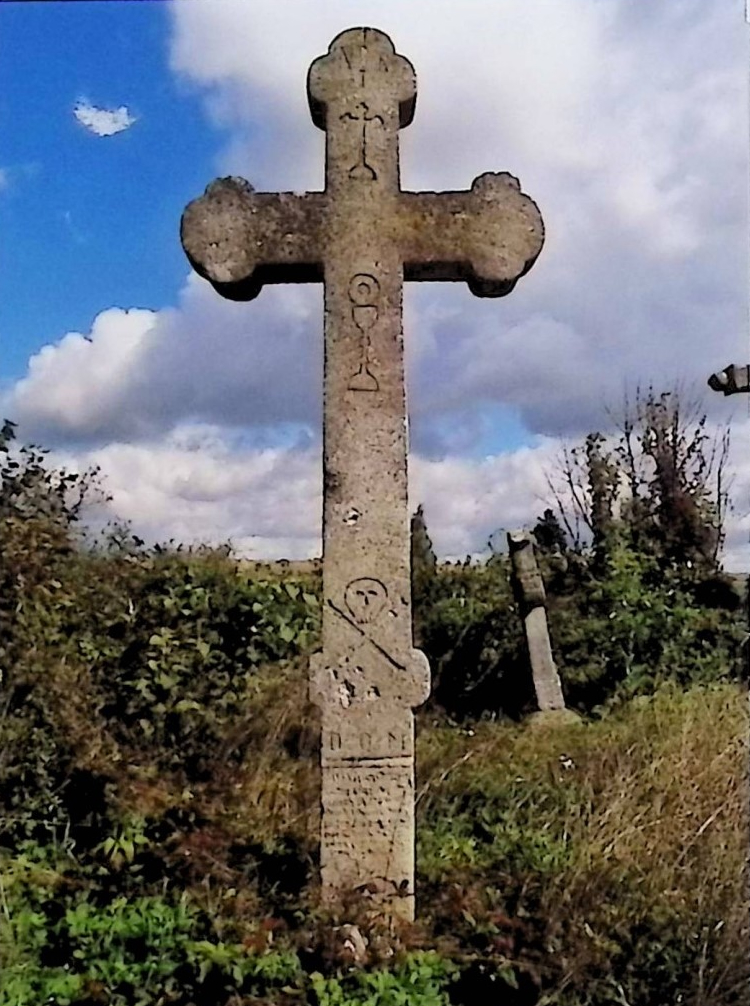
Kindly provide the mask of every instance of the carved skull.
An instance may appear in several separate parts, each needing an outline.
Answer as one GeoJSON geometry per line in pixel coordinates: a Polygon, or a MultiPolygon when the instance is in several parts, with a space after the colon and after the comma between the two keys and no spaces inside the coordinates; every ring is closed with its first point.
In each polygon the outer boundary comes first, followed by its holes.
{"type": "Polygon", "coordinates": [[[385,607],[388,595],[385,585],[377,579],[366,577],[362,577],[352,581],[347,585],[345,593],[345,603],[354,620],[359,624],[368,624],[375,620],[385,607]]]}

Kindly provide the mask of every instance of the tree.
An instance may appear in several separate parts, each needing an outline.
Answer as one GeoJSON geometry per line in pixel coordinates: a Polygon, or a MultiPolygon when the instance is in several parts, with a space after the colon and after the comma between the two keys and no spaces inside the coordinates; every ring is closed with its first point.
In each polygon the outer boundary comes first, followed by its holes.
{"type": "Polygon", "coordinates": [[[712,442],[705,430],[706,416],[695,401],[684,404],[680,388],[658,394],[650,387],[644,396],[638,388],[634,404],[625,399],[621,420],[615,420],[616,432],[608,437],[597,431],[588,435],[582,445],[564,447],[556,482],[548,475],[548,483],[556,501],[560,518],[578,551],[588,541],[600,566],[608,550],[608,540],[614,530],[625,531],[634,548],[655,551],[662,568],[675,567],[706,574],[719,571],[718,554],[725,536],[724,521],[730,504],[726,474],[730,437],[728,428],[719,431],[712,442]]]}
{"type": "Polygon", "coordinates": [[[546,508],[541,517],[537,518],[537,522],[533,529],[533,533],[535,538],[538,550],[544,554],[564,554],[567,550],[568,546],[566,534],[558,518],[552,509],[546,508]]]}
{"type": "Polygon", "coordinates": [[[16,425],[5,419],[0,430],[0,794],[0,833],[41,827],[42,819],[52,831],[69,820],[65,802],[74,789],[69,786],[77,756],[86,746],[95,730],[92,690],[80,652],[76,621],[80,613],[79,583],[84,582],[78,565],[76,524],[86,504],[102,498],[96,469],[80,474],[49,466],[47,452],[35,446],[15,446],[16,425]]]}
{"type": "Polygon", "coordinates": [[[410,545],[411,549],[411,576],[413,609],[414,638],[416,646],[420,644],[424,610],[429,604],[432,597],[436,574],[437,559],[428,533],[422,505],[420,504],[411,519],[410,545]]]}

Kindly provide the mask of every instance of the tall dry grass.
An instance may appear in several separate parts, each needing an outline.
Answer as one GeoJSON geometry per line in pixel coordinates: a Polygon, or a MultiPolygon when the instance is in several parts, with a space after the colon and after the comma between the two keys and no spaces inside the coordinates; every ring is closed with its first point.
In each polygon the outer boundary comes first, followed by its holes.
{"type": "MultiPolygon", "coordinates": [[[[679,1002],[689,1006],[724,1006],[750,1002],[748,951],[748,853],[750,790],[748,783],[748,699],[744,688],[723,686],[682,692],[666,687],[649,699],[637,699],[602,720],[578,724],[551,723],[543,729],[480,723],[471,737],[464,730],[424,727],[420,739],[420,815],[423,829],[435,828],[439,821],[477,811],[479,794],[498,804],[497,835],[480,850],[490,873],[502,876],[504,834],[514,831],[532,847],[544,832],[565,850],[554,868],[542,871],[530,860],[523,882],[527,903],[544,921],[547,961],[555,964],[545,984],[554,976],[554,989],[541,1001],[552,1004],[648,1003],[646,986],[681,989],[679,1002]]],[[[444,877],[446,885],[453,880],[454,848],[448,841],[444,877]]]]}

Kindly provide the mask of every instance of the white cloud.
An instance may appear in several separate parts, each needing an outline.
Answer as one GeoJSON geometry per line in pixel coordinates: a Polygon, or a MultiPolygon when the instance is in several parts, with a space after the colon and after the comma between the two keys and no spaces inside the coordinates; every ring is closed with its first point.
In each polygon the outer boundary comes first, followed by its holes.
{"type": "MultiPolygon", "coordinates": [[[[221,427],[204,424],[181,424],[164,438],[136,443],[110,443],[96,449],[58,452],[53,460],[80,468],[99,465],[112,498],[106,513],[132,523],[135,532],[150,542],[174,539],[185,544],[232,542],[237,555],[258,558],[305,558],[321,554],[322,462],[320,447],[255,449],[221,427]]],[[[523,526],[530,528],[546,507],[556,507],[547,484],[547,474],[555,475],[561,442],[539,436],[531,446],[481,459],[451,457],[438,460],[410,455],[409,501],[412,511],[422,502],[433,544],[439,556],[457,558],[486,551],[488,538],[495,532],[523,526]]],[[[750,568],[750,460],[735,446],[743,457],[736,467],[735,493],[736,512],[728,516],[724,564],[730,572],[750,568]]],[[[745,443],[750,432],[750,420],[745,420],[735,428],[735,445],[745,443]]]]}
{"type": "MultiPolygon", "coordinates": [[[[735,335],[746,329],[746,69],[746,45],[741,10],[677,0],[636,15],[627,0],[552,2],[466,0],[459,13],[449,0],[431,3],[428,20],[419,5],[385,0],[362,0],[354,13],[346,0],[319,3],[225,0],[214,5],[186,4],[170,7],[174,28],[171,57],[174,70],[203,89],[208,114],[221,122],[231,137],[217,159],[217,172],[246,175],[259,189],[311,189],[322,186],[323,135],[311,125],[304,89],[305,69],[338,31],[356,21],[385,29],[417,69],[418,95],[416,120],[401,136],[404,187],[461,188],[486,168],[511,170],[541,206],[548,236],[539,261],[506,301],[479,302],[460,285],[407,289],[407,353],[419,339],[412,404],[417,411],[477,407],[503,396],[514,373],[525,420],[536,433],[570,432],[593,420],[603,400],[619,397],[624,383],[705,381],[715,358],[736,355],[735,335]],[[523,339],[534,319],[543,320],[550,350],[532,354],[523,339]],[[284,38],[283,59],[272,40],[284,38]]],[[[543,351],[539,333],[531,341],[543,351]]]]}
{"type": "Polygon", "coordinates": [[[136,122],[136,118],[132,116],[126,105],[115,109],[104,109],[91,104],[87,99],[81,98],[75,104],[73,113],[78,122],[95,135],[100,137],[114,135],[128,129],[136,122]]]}
{"type": "MultiPolygon", "coordinates": [[[[607,427],[602,405],[617,405],[635,383],[666,388],[680,380],[703,387],[710,421],[720,422],[731,404],[704,389],[707,376],[746,354],[746,42],[740,9],[683,0],[636,6],[625,0],[537,0],[464,0],[432,0],[428,10],[393,0],[337,1],[216,0],[211,4],[172,4],[171,61],[174,71],[200,89],[208,116],[221,123],[228,142],[217,154],[217,174],[244,174],[260,190],[321,188],[324,136],[310,121],[303,84],[307,67],[339,30],[356,22],[382,27],[417,68],[419,94],[415,122],[400,137],[405,188],[464,189],[481,170],[511,170],[540,205],[548,232],[540,260],[506,300],[479,301],[461,284],[407,288],[405,337],[413,434],[412,495],[426,506],[429,528],[442,555],[480,550],[493,530],[531,520],[542,510],[540,465],[557,439],[607,427]],[[529,432],[530,447],[480,459],[474,442],[499,407],[515,409],[529,432]]],[[[319,288],[271,287],[250,305],[226,302],[192,274],[175,308],[156,312],[107,310],[98,315],[88,337],[73,332],[31,358],[28,372],[0,405],[38,437],[77,440],[79,456],[97,460],[110,475],[116,506],[147,537],[232,539],[259,555],[306,555],[318,550],[320,510],[319,438],[322,400],[322,296],[319,288]]],[[[750,521],[740,502],[750,498],[750,467],[738,449],[733,456],[738,507],[726,548],[736,568],[748,568],[746,544],[750,521]]]]}
{"type": "MultiPolygon", "coordinates": [[[[134,531],[149,541],[172,539],[186,543],[232,541],[237,553],[244,556],[302,558],[320,554],[322,506],[322,459],[320,447],[253,449],[219,427],[202,424],[182,424],[160,440],[108,444],[94,449],[56,452],[55,461],[81,469],[94,465],[100,467],[112,500],[106,512],[133,523],[134,531]]],[[[511,527],[534,519],[546,488],[542,466],[551,458],[556,445],[541,440],[536,447],[478,461],[456,458],[436,462],[413,455],[410,473],[411,508],[423,501],[434,543],[441,554],[460,556],[485,549],[488,536],[501,525],[511,527]]]]}
{"type": "Polygon", "coordinates": [[[112,308],[100,313],[94,321],[90,334],[68,333],[55,345],[46,345],[29,360],[27,376],[18,382],[3,402],[6,411],[18,417],[18,421],[43,432],[59,431],[78,437],[92,429],[106,428],[126,407],[128,390],[136,380],[145,345],[157,319],[153,311],[112,308]]]}
{"type": "Polygon", "coordinates": [[[634,20],[626,0],[603,5],[589,0],[490,3],[486,0],[464,0],[459,16],[452,0],[431,3],[428,20],[419,5],[386,0],[360,0],[354,16],[348,0],[331,0],[313,5],[301,0],[258,0],[250,8],[244,0],[225,0],[211,5],[172,5],[174,35],[171,53],[173,69],[203,87],[209,113],[233,132],[219,170],[246,173],[259,188],[314,187],[320,184],[322,135],[311,127],[304,91],[304,73],[311,60],[326,50],[331,38],[353,22],[373,24],[391,34],[397,47],[415,63],[418,80],[417,115],[402,139],[405,187],[462,188],[487,167],[514,170],[540,196],[552,184],[559,198],[567,189],[580,213],[580,186],[592,188],[621,226],[636,221],[649,240],[645,252],[657,251],[662,229],[668,252],[688,239],[670,236],[674,227],[690,229],[705,207],[695,205],[686,175],[704,178],[705,168],[692,154],[730,147],[737,162],[745,158],[744,144],[735,134],[745,98],[744,38],[739,12],[732,32],[732,12],[707,8],[675,25],[658,14],[634,20]],[[284,39],[283,59],[272,40],[284,39]]]}
{"type": "Polygon", "coordinates": [[[164,541],[171,538],[184,543],[219,543],[231,539],[238,554],[259,557],[286,554],[291,558],[312,556],[319,547],[321,512],[320,481],[312,452],[277,449],[254,451],[234,442],[221,429],[200,424],[180,426],[163,439],[132,444],[113,443],[72,456],[79,466],[99,465],[113,498],[109,510],[121,519],[131,521],[136,532],[149,541],[164,541]]]}
{"type": "Polygon", "coordinates": [[[321,295],[309,288],[268,289],[252,308],[220,299],[205,281],[192,274],[181,294],[179,307],[158,312],[112,308],[99,313],[88,335],[71,333],[31,357],[26,376],[0,400],[3,408],[37,437],[47,439],[129,440],[152,437],[188,420],[267,429],[279,423],[319,426],[322,395],[321,295]]]}

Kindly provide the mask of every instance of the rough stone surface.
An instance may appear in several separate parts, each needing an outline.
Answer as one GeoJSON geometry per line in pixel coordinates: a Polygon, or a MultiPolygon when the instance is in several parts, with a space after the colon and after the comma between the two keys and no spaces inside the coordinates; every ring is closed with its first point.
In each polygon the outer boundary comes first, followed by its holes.
{"type": "Polygon", "coordinates": [[[514,588],[524,624],[534,686],[539,710],[543,712],[566,709],[558,672],[551,651],[545,606],[546,600],[545,589],[534,551],[534,535],[523,531],[510,531],[507,536],[512,567],[514,588]]]}
{"type": "Polygon", "coordinates": [[[532,265],[543,245],[543,225],[538,209],[509,174],[481,174],[468,191],[442,193],[400,192],[397,131],[412,120],[416,95],[415,71],[386,35],[367,27],[342,32],[310,67],[307,88],[313,122],[326,132],[326,185],[324,193],[257,193],[242,178],[219,179],[186,208],[182,221],[182,244],[193,267],[225,297],[251,300],[266,282],[325,282],[323,647],[311,662],[310,696],[322,711],[322,806],[321,871],[324,896],[332,897],[346,889],[362,888],[382,901],[384,911],[407,918],[414,916],[414,709],[428,697],[430,673],[425,656],[412,645],[402,320],[403,280],[465,280],[478,296],[504,296],[532,265]]]}

